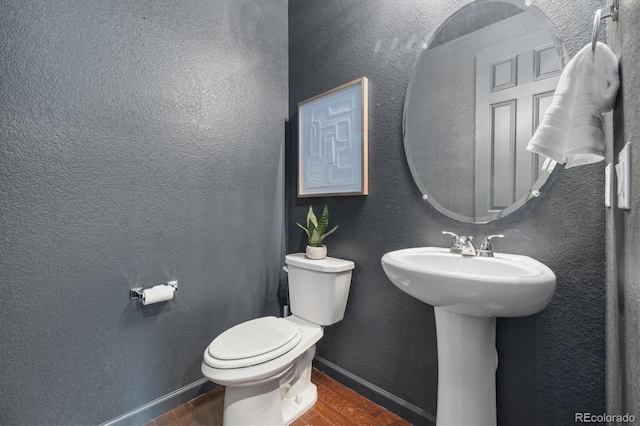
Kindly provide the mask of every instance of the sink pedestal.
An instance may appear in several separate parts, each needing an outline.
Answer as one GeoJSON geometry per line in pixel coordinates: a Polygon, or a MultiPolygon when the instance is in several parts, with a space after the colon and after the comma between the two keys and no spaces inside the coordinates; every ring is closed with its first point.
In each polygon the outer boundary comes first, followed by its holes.
{"type": "Polygon", "coordinates": [[[437,425],[496,425],[496,396],[495,373],[497,366],[497,353],[495,347],[495,332],[496,318],[466,315],[452,312],[443,307],[434,307],[437,334],[438,370],[437,425]]]}

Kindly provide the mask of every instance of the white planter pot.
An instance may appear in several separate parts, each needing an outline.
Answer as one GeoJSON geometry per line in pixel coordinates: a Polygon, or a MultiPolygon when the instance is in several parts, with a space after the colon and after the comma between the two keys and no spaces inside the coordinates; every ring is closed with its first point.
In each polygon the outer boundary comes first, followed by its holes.
{"type": "Polygon", "coordinates": [[[326,258],[327,253],[327,249],[324,245],[320,247],[313,247],[308,245],[306,248],[306,257],[310,259],[317,260],[323,259],[326,258]]]}

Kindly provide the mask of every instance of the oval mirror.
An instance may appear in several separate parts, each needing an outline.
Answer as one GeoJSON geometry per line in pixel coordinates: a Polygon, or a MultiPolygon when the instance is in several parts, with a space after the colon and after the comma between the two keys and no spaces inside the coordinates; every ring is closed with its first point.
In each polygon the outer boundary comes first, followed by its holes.
{"type": "Polygon", "coordinates": [[[466,222],[485,223],[511,213],[537,194],[554,167],[545,167],[544,158],[524,150],[551,100],[561,73],[568,59],[566,50],[554,26],[544,13],[535,7],[518,0],[476,0],[457,11],[438,28],[421,54],[410,79],[404,106],[404,147],[413,178],[427,200],[440,211],[452,218],[466,222]]]}

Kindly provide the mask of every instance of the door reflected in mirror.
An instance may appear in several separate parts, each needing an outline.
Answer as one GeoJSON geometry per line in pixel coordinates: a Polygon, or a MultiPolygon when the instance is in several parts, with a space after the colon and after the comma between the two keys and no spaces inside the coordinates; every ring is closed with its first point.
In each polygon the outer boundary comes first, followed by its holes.
{"type": "Polygon", "coordinates": [[[419,59],[413,72],[406,95],[404,118],[404,142],[407,159],[416,184],[434,207],[450,217],[467,222],[484,223],[504,216],[514,211],[536,195],[549,176],[550,170],[542,170],[543,158],[524,150],[551,101],[568,56],[553,23],[538,9],[517,0],[479,0],[468,4],[448,18],[435,32],[419,59]]]}

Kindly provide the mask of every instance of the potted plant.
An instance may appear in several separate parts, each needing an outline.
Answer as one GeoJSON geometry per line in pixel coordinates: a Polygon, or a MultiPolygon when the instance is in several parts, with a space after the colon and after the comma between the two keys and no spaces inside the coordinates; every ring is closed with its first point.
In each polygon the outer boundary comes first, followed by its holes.
{"type": "Polygon", "coordinates": [[[306,258],[317,260],[326,258],[327,249],[323,242],[326,237],[334,232],[339,227],[337,225],[327,232],[329,217],[328,207],[325,205],[320,219],[318,220],[311,206],[310,206],[307,214],[306,227],[298,223],[295,223],[305,231],[308,237],[308,244],[306,250],[306,258]]]}

